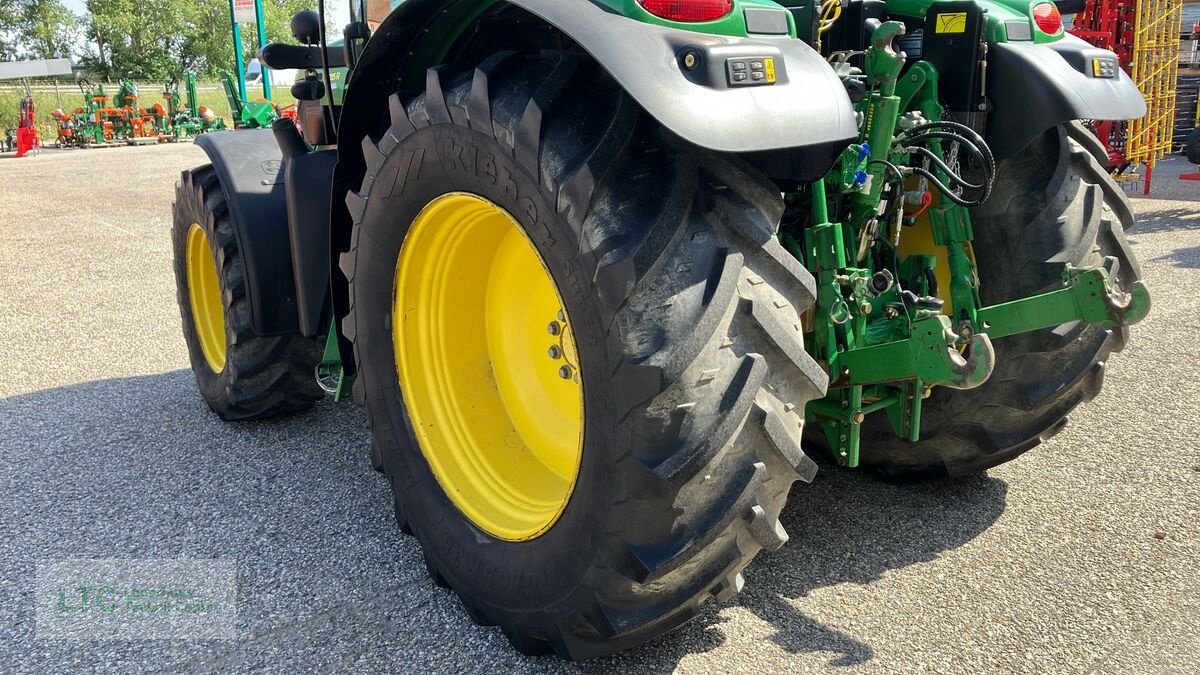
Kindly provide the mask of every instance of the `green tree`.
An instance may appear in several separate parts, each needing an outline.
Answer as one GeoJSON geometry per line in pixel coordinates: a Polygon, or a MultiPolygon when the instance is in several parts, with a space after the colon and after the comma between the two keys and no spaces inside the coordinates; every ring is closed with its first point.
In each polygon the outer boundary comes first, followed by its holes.
{"type": "Polygon", "coordinates": [[[76,55],[80,46],[78,36],[82,20],[58,0],[0,0],[0,57],[6,59],[44,59],[60,57],[72,58],[76,55]]]}
{"type": "Polygon", "coordinates": [[[176,46],[182,39],[182,24],[177,10],[180,3],[175,0],[88,0],[88,8],[91,15],[91,36],[97,46],[97,74],[110,78],[154,79],[164,77],[176,69],[174,62],[178,55],[176,46]]]}
{"type": "MultiPolygon", "coordinates": [[[[102,79],[128,78],[145,80],[165,79],[189,69],[205,77],[213,77],[219,69],[233,70],[234,59],[228,0],[87,0],[90,17],[88,39],[95,44],[94,55],[84,59],[85,67],[102,79]]],[[[296,12],[314,5],[316,0],[263,0],[264,20],[268,41],[290,41],[290,18],[296,12]]],[[[243,24],[243,60],[248,61],[258,51],[256,26],[243,24]]]]}
{"type": "Polygon", "coordinates": [[[0,60],[9,60],[15,58],[17,50],[17,19],[18,9],[17,0],[0,0],[0,60]]]}
{"type": "Polygon", "coordinates": [[[28,57],[45,59],[59,57],[74,58],[79,47],[78,36],[81,19],[58,0],[25,0],[20,22],[25,52],[28,57]]]}

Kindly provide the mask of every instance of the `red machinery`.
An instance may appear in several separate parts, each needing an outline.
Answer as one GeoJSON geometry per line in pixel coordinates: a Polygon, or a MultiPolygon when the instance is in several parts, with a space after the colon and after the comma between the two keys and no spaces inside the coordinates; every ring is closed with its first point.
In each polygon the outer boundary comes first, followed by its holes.
{"type": "Polygon", "coordinates": [[[1121,67],[1142,93],[1147,105],[1147,115],[1139,120],[1125,121],[1093,120],[1091,125],[1098,138],[1105,143],[1109,157],[1109,170],[1118,178],[1137,178],[1128,172],[1137,165],[1145,166],[1146,193],[1155,161],[1171,152],[1175,110],[1176,80],[1182,0],[1084,0],[1080,2],[1063,2],[1059,5],[1068,10],[1077,10],[1070,33],[1094,45],[1115,52],[1121,67]]]}
{"type": "MultiPolygon", "coordinates": [[[[1135,0],[1088,0],[1075,16],[1070,33],[1092,44],[1115,52],[1122,69],[1128,74],[1132,68],[1134,39],[1135,0]]],[[[1131,162],[1124,156],[1128,132],[1127,123],[1102,120],[1092,121],[1093,131],[1104,142],[1109,153],[1110,169],[1117,173],[1124,173],[1131,162]]]]}
{"type": "Polygon", "coordinates": [[[16,137],[16,156],[21,157],[42,144],[36,128],[34,98],[27,82],[25,82],[26,96],[21,100],[18,127],[16,137]]]}

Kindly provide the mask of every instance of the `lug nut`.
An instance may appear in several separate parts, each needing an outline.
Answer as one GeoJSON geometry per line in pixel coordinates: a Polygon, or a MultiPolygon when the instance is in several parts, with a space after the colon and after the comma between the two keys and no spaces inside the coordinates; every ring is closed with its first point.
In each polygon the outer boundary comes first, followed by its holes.
{"type": "Polygon", "coordinates": [[[572,379],[573,375],[573,371],[571,367],[567,365],[565,365],[560,368],[558,372],[561,378],[566,380],[572,379]]]}
{"type": "Polygon", "coordinates": [[[556,345],[549,347],[548,356],[553,359],[560,359],[562,356],[562,351],[560,347],[556,345]]]}
{"type": "Polygon", "coordinates": [[[551,322],[548,326],[547,330],[550,335],[559,335],[561,331],[561,328],[558,322],[551,322]]]}
{"type": "Polygon", "coordinates": [[[560,309],[557,313],[557,317],[558,321],[566,323],[567,319],[564,311],[560,309]]]}

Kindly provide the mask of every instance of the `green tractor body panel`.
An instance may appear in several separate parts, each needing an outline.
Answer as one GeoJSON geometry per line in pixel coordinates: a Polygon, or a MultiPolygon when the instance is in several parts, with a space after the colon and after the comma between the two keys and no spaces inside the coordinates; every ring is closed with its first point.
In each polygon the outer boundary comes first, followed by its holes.
{"type": "MultiPolygon", "coordinates": [[[[1013,41],[1024,41],[1039,44],[1055,42],[1061,39],[1065,34],[1061,27],[1055,34],[1048,34],[1040,30],[1033,21],[1032,12],[1033,6],[1039,4],[1052,4],[1042,0],[975,0],[975,4],[986,12],[987,38],[989,42],[994,43],[1013,41]]],[[[924,18],[931,8],[947,0],[888,0],[887,5],[889,13],[903,17],[924,18]]],[[[942,29],[952,33],[956,26],[952,20],[943,24],[942,29]]]]}
{"type": "MultiPolygon", "coordinates": [[[[783,13],[777,18],[756,12],[774,12],[781,9],[781,5],[771,0],[733,0],[731,11],[717,20],[699,22],[686,22],[674,21],[657,16],[648,11],[636,0],[595,0],[595,4],[605,8],[608,12],[641,22],[676,29],[718,35],[745,37],[751,35],[751,26],[758,20],[782,20],[783,24],[774,23],[773,37],[796,37],[795,21],[789,13],[783,13]]],[[[502,0],[479,0],[466,13],[477,15],[502,0]]],[[[413,0],[392,0],[393,9],[399,8],[413,0]]],[[[444,29],[453,31],[455,24],[451,22],[444,29]]]]}

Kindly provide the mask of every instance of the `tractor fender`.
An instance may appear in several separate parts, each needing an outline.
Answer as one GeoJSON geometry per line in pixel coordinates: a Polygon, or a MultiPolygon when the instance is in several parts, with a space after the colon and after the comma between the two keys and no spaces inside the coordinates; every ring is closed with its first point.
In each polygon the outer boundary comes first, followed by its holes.
{"type": "MultiPolygon", "coordinates": [[[[735,37],[707,34],[642,23],[607,10],[598,3],[555,0],[506,0],[510,4],[536,15],[583,47],[655,120],[688,142],[713,151],[735,153],[759,153],[792,148],[823,146],[818,168],[805,168],[819,176],[858,132],[854,110],[843,84],[823,58],[805,42],[785,36],[735,37]],[[739,57],[774,58],[777,81],[773,84],[732,86],[725,60],[739,57]],[[700,58],[690,71],[682,63],[689,52],[700,58]]],[[[436,33],[446,46],[451,44],[486,4],[478,0],[407,0],[393,11],[368,42],[348,87],[340,131],[343,170],[351,168],[362,137],[392,91],[418,91],[424,84],[424,68],[438,64],[413,62],[429,52],[421,47],[423,38],[460,15],[460,31],[451,35],[436,33]],[[463,10],[473,6],[475,15],[463,10]]]]}
{"type": "Polygon", "coordinates": [[[1139,91],[1125,72],[1117,65],[1117,57],[1113,52],[1095,47],[1071,34],[1061,40],[1046,44],[1023,42],[994,43],[988,46],[989,96],[995,107],[989,115],[987,139],[998,159],[1014,155],[1035,138],[1050,128],[1078,119],[1127,120],[1142,117],[1146,112],[1146,105],[1139,91]],[[1107,60],[1115,67],[1115,77],[1097,77],[1093,70],[1093,59],[1107,60]]]}
{"type": "Polygon", "coordinates": [[[207,154],[220,181],[229,209],[237,245],[245,266],[245,290],[251,313],[252,328],[260,337],[299,333],[299,322],[289,234],[282,154],[270,129],[258,129],[233,132],[202,134],[195,141],[207,154]]]}

